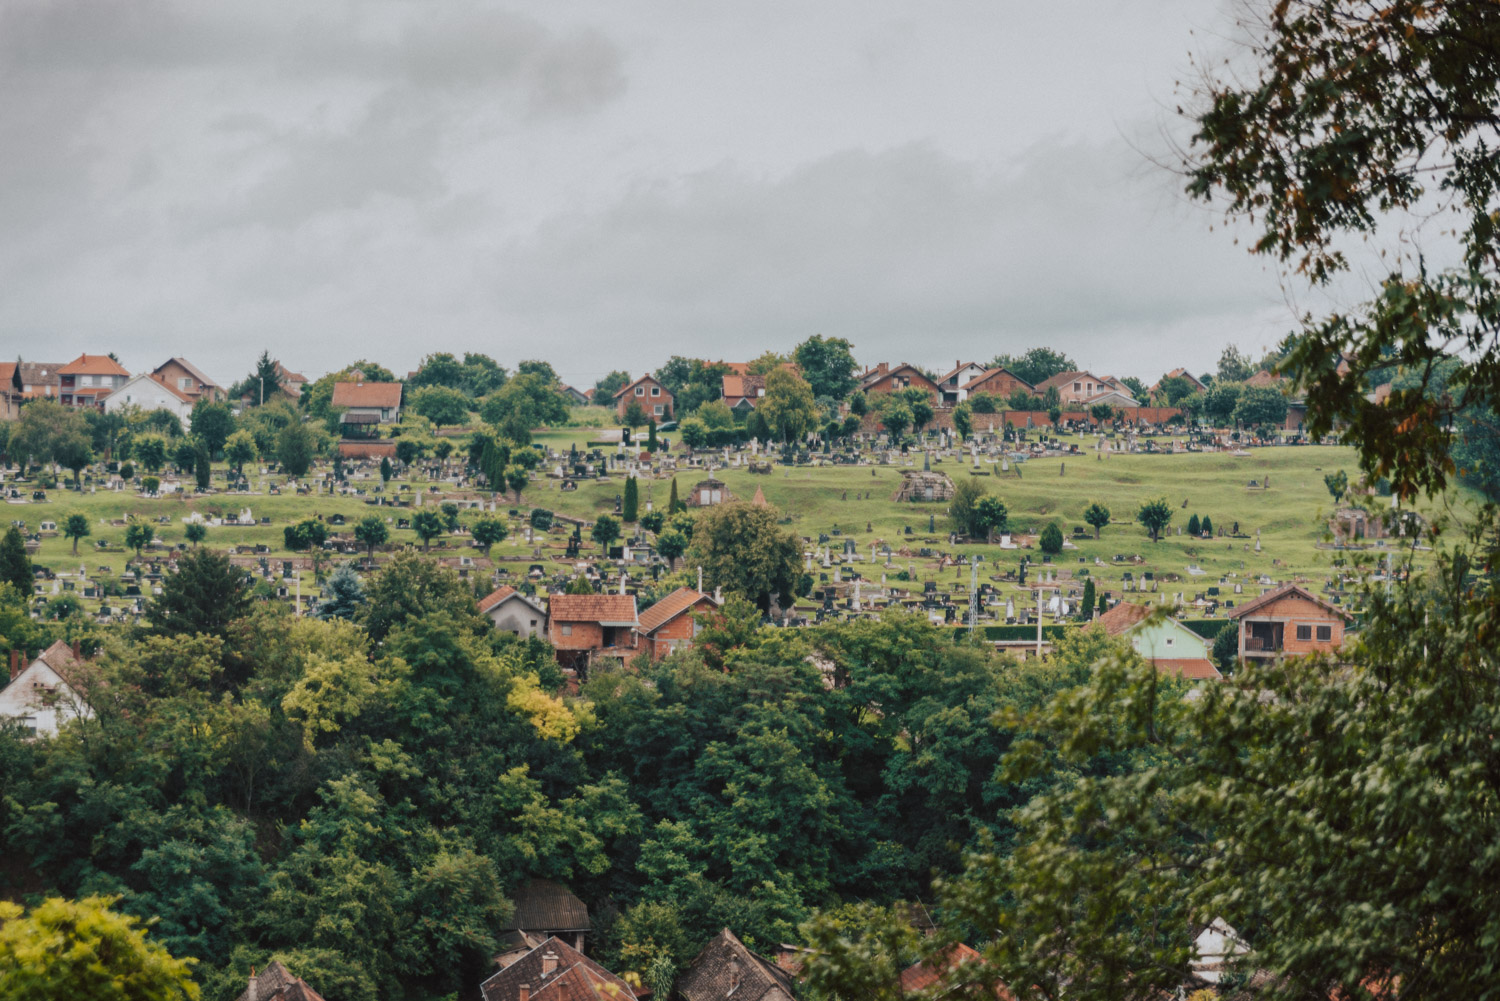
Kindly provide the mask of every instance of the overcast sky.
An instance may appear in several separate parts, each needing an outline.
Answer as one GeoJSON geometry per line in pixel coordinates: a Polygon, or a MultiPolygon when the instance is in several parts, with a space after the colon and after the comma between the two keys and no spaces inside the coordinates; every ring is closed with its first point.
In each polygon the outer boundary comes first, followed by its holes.
{"type": "Polygon", "coordinates": [[[674,354],[740,360],[820,334],[849,338],[861,363],[908,361],[935,369],[1046,343],[1100,372],[1154,378],[1176,365],[1210,370],[1227,341],[1256,352],[1280,338],[1294,320],[1274,271],[1233,244],[1209,209],[1185,202],[1181,181],[1145,155],[1164,152],[1189,54],[1215,51],[1228,24],[1220,0],[931,0],[922,4],[867,0],[485,2],[376,0],[6,0],[0,7],[0,356],[56,361],[113,350],[133,372],[182,354],[225,385],[245,374],[263,347],[310,377],[365,356],[404,374],[428,351],[485,351],[509,367],[530,356],[550,360],[565,380],[585,387],[614,367],[640,374],[674,354]]]}

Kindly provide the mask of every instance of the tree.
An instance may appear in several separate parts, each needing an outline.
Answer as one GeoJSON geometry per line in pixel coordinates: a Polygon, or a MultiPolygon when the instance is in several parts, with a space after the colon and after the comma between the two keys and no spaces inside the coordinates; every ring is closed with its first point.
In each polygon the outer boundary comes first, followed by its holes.
{"type": "Polygon", "coordinates": [[[24,539],[18,528],[13,525],[6,529],[3,539],[0,543],[0,584],[8,583],[14,587],[19,595],[29,596],[33,593],[35,581],[32,567],[26,552],[24,539]]]}
{"type": "Polygon", "coordinates": [[[397,553],[383,569],[366,581],[366,602],[359,615],[372,644],[382,644],[396,629],[414,628],[417,623],[434,617],[446,637],[457,638],[459,633],[481,636],[493,631],[493,622],[478,614],[474,593],[470,586],[454,572],[410,549],[397,553]]]}
{"type": "Polygon", "coordinates": [[[469,417],[469,399],[461,390],[435,385],[417,389],[411,396],[410,407],[414,412],[432,422],[437,429],[445,425],[458,425],[466,423],[469,417]]]}
{"type": "Polygon", "coordinates": [[[760,414],[777,438],[786,443],[802,437],[815,426],[818,418],[818,411],[812,388],[804,378],[789,369],[776,367],[765,376],[765,395],[760,399],[755,411],[760,414]]]}
{"type": "Polygon", "coordinates": [[[1092,405],[1089,410],[1090,418],[1094,421],[1096,425],[1102,425],[1110,421],[1113,415],[1113,409],[1110,405],[1101,403],[1092,405]]]}
{"type": "Polygon", "coordinates": [[[383,456],[379,468],[382,484],[387,484],[391,479],[393,474],[393,470],[388,456],[383,456]]]}
{"type": "Polygon", "coordinates": [[[1094,616],[1097,596],[1094,579],[1091,575],[1086,581],[1083,594],[1078,608],[1078,618],[1082,621],[1088,621],[1094,616]]]}
{"type": "Polygon", "coordinates": [[[1084,511],[1083,516],[1084,520],[1095,529],[1096,540],[1100,538],[1102,528],[1110,522],[1110,510],[1099,501],[1093,501],[1084,511]]]}
{"type": "Polygon", "coordinates": [[[1046,347],[1032,348],[1022,355],[1016,356],[1006,354],[998,355],[987,368],[1004,368],[1024,381],[1034,386],[1059,373],[1078,370],[1078,364],[1065,354],[1046,347]]]}
{"type": "Polygon", "coordinates": [[[1205,537],[1211,538],[1213,534],[1213,525],[1209,516],[1204,516],[1201,525],[1201,534],[1205,537]]]}
{"type": "Polygon", "coordinates": [[[72,539],[72,554],[77,556],[78,548],[78,543],[80,539],[91,535],[91,523],[86,515],[75,513],[67,516],[63,524],[63,537],[72,539]]]}
{"type": "Polygon", "coordinates": [[[1217,369],[1217,380],[1224,382],[1242,382],[1251,377],[1255,372],[1251,365],[1250,359],[1234,344],[1227,344],[1221,354],[1217,369]]]}
{"type": "Polygon", "coordinates": [[[194,461],[194,469],[196,485],[200,492],[207,491],[210,487],[211,483],[212,461],[206,444],[200,439],[194,439],[195,454],[194,461]]]}
{"type": "Polygon", "coordinates": [[[630,383],[631,379],[627,372],[615,370],[596,382],[594,387],[595,391],[594,400],[598,402],[611,400],[618,391],[630,383]]]}
{"type": "Polygon", "coordinates": [[[328,534],[326,525],[321,521],[314,519],[304,519],[303,521],[284,527],[284,541],[286,548],[295,551],[307,550],[321,547],[328,534]]]}
{"type": "Polygon", "coordinates": [[[620,537],[621,526],[619,521],[608,514],[599,516],[591,531],[591,538],[597,543],[606,554],[614,541],[620,537]]]}
{"type": "Polygon", "coordinates": [[[289,424],[281,431],[277,441],[277,459],[283,470],[290,475],[299,478],[306,475],[317,452],[317,442],[315,433],[311,427],[299,420],[289,424]]]}
{"type": "Polygon", "coordinates": [[[1348,492],[1349,484],[1347,473],[1342,470],[1324,475],[1324,480],[1325,485],[1336,504],[1341,503],[1343,496],[1348,492]]]}
{"type": "Polygon", "coordinates": [[[198,634],[223,637],[230,624],[250,612],[252,597],[243,572],[233,566],[228,555],[199,547],[190,550],[178,559],[177,570],[163,578],[161,592],[147,604],[144,618],[149,631],[158,635],[179,636],[198,634]]]}
{"type": "Polygon", "coordinates": [[[1058,428],[1063,411],[1059,403],[1054,403],[1047,408],[1048,419],[1053,429],[1058,428]]]}
{"type": "Polygon", "coordinates": [[[1288,408],[1287,398],[1276,388],[1251,386],[1246,387],[1234,409],[1233,418],[1246,428],[1269,425],[1278,425],[1285,421],[1288,408]]]}
{"type": "Polygon", "coordinates": [[[639,497],[637,481],[634,476],[627,476],[623,492],[622,511],[622,521],[627,524],[634,524],[638,519],[639,497]]]}
{"type": "Polygon", "coordinates": [[[95,460],[89,435],[81,428],[72,427],[55,439],[53,443],[53,457],[55,461],[73,473],[75,489],[80,486],[80,475],[82,470],[95,460]]]}
{"type": "Polygon", "coordinates": [[[129,548],[135,550],[137,557],[141,555],[142,550],[153,541],[155,534],[154,527],[149,523],[132,516],[127,523],[124,539],[125,545],[129,548]]]}
{"type": "Polygon", "coordinates": [[[645,513],[640,518],[640,523],[641,527],[654,533],[660,533],[665,523],[665,516],[661,510],[654,510],[645,513]]]}
{"type": "Polygon", "coordinates": [[[160,479],[155,476],[146,476],[140,480],[143,492],[149,496],[156,496],[160,486],[160,479]]]}
{"type": "Polygon", "coordinates": [[[235,429],[235,421],[232,411],[227,403],[209,401],[205,398],[196,402],[191,412],[190,423],[192,433],[206,445],[211,455],[220,452],[235,429]]]}
{"type": "Polygon", "coordinates": [[[187,540],[195,547],[205,540],[208,534],[207,526],[201,522],[190,522],[185,527],[184,533],[187,540]]]}
{"type": "Polygon", "coordinates": [[[1181,401],[1192,395],[1197,391],[1197,387],[1188,379],[1182,376],[1171,376],[1163,379],[1159,385],[1162,393],[1166,399],[1168,406],[1178,406],[1181,401]]]}
{"type": "Polygon", "coordinates": [[[249,391],[251,406],[260,406],[273,397],[282,388],[280,369],[276,362],[270,358],[268,351],[263,351],[244,388],[249,391]]]}
{"type": "Polygon", "coordinates": [[[1008,510],[999,498],[987,495],[978,501],[974,509],[973,523],[976,532],[984,535],[988,541],[993,541],[994,534],[1006,532],[1008,525],[1008,510]]]}
{"type": "Polygon", "coordinates": [[[678,437],[691,451],[700,448],[706,443],[708,436],[708,429],[705,423],[698,417],[688,417],[680,422],[678,428],[678,437]]]}
{"type": "Polygon", "coordinates": [[[447,388],[457,390],[464,384],[464,367],[453,354],[446,352],[436,352],[423,357],[416,373],[407,381],[413,390],[427,388],[447,388]]]}
{"type": "Polygon", "coordinates": [[[1127,388],[1132,398],[1144,402],[1149,396],[1149,390],[1142,380],[1136,377],[1125,377],[1120,380],[1127,388]]]}
{"type": "Polygon", "coordinates": [[[597,593],[593,585],[585,575],[579,574],[570,579],[565,589],[565,593],[569,595],[589,595],[597,593]]]}
{"type": "Polygon", "coordinates": [[[1214,383],[1203,396],[1203,410],[1217,426],[1227,426],[1234,417],[1234,412],[1245,387],[1239,383],[1218,381],[1214,383]]]}
{"type": "Polygon", "coordinates": [[[1007,399],[1007,404],[1010,409],[1020,411],[1032,411],[1038,409],[1041,405],[1040,399],[1033,393],[1023,388],[1018,387],[1011,392],[1007,399]]]}
{"type": "Polygon", "coordinates": [[[384,519],[378,515],[370,514],[362,518],[354,527],[354,536],[357,542],[365,546],[369,557],[373,559],[375,547],[385,544],[389,538],[389,529],[384,519]]]}
{"type": "Polygon", "coordinates": [[[636,427],[643,426],[647,420],[646,412],[639,402],[632,399],[627,405],[621,419],[622,426],[626,428],[628,435],[632,436],[636,427]]]}
{"type": "Polygon", "coordinates": [[[1198,517],[1195,512],[1190,518],[1186,529],[1189,536],[1196,537],[1201,534],[1201,525],[1198,517]]]}
{"type": "Polygon", "coordinates": [[[657,536],[656,545],[657,552],[668,561],[670,571],[675,571],[677,559],[685,552],[689,544],[686,535],[674,529],[662,532],[657,536]]]}
{"type": "Polygon", "coordinates": [[[427,508],[415,513],[411,523],[413,530],[422,541],[424,552],[430,551],[430,544],[432,539],[441,535],[446,531],[440,513],[427,508]]]}
{"type": "Polygon", "coordinates": [[[924,394],[923,398],[912,400],[907,404],[912,415],[912,427],[914,432],[920,434],[923,429],[933,418],[934,412],[931,402],[924,394]]]}
{"type": "Polygon", "coordinates": [[[555,521],[554,513],[550,510],[543,508],[533,508],[529,516],[529,522],[534,529],[544,532],[550,531],[555,521]]]}
{"type": "Polygon", "coordinates": [[[253,462],[258,454],[254,437],[248,432],[241,429],[232,433],[225,441],[224,449],[225,459],[234,466],[237,474],[243,477],[243,467],[246,462],[253,462]]]}
{"type": "Polygon", "coordinates": [[[793,358],[816,398],[836,401],[843,400],[859,384],[856,375],[857,365],[852,354],[852,345],[846,339],[813,335],[793,349],[793,358]]]}
{"type": "Polygon", "coordinates": [[[802,548],[798,538],[778,524],[779,515],[773,507],[757,507],[745,501],[713,506],[699,514],[689,553],[689,565],[702,566],[706,582],[751,600],[764,613],[768,612],[773,599],[784,606],[790,606],[801,570],[802,548]]]}
{"type": "Polygon", "coordinates": [[[677,513],[686,510],[686,506],[679,499],[677,482],[675,477],[671,480],[667,510],[669,516],[677,513]]]}
{"type": "Polygon", "coordinates": [[[135,438],[132,444],[132,453],[136,460],[148,471],[154,474],[160,471],[167,461],[167,442],[160,434],[146,434],[135,438]]]}
{"type": "Polygon", "coordinates": [[[1142,502],[1138,511],[1136,520],[1145,527],[1152,541],[1156,542],[1169,523],[1173,514],[1172,508],[1164,498],[1142,502]]]}
{"type": "Polygon", "coordinates": [[[953,426],[959,437],[960,441],[966,440],[971,436],[973,429],[973,423],[972,418],[973,410],[972,406],[967,400],[954,407],[952,418],[953,426]]]}
{"type": "Polygon", "coordinates": [[[0,1001],[70,1001],[85,998],[95,1001],[197,1001],[199,988],[192,978],[192,960],[174,958],[162,945],[148,939],[145,923],[135,917],[114,912],[111,908],[118,898],[93,896],[74,901],[52,896],[27,911],[13,902],[0,903],[0,1001]]]}
{"type": "Polygon", "coordinates": [[[512,464],[505,469],[504,480],[506,484],[515,494],[516,502],[520,506],[523,491],[529,483],[529,475],[525,466],[518,464],[512,464]]]}
{"type": "Polygon", "coordinates": [[[851,414],[862,417],[868,413],[869,409],[869,405],[867,395],[861,390],[855,390],[850,394],[848,403],[851,414]]]}
{"type": "Polygon", "coordinates": [[[324,598],[318,605],[316,614],[319,619],[354,619],[365,600],[362,585],[352,563],[343,563],[330,577],[323,590],[324,598]]]}
{"type": "Polygon", "coordinates": [[[489,557],[492,546],[505,540],[509,534],[509,529],[505,522],[501,519],[489,517],[482,517],[471,527],[471,535],[474,541],[479,544],[485,556],[489,557]]]}
{"type": "Polygon", "coordinates": [[[533,367],[546,363],[523,362],[517,375],[507,380],[501,389],[483,398],[479,408],[482,419],[487,423],[504,429],[508,437],[518,441],[529,440],[530,429],[550,424],[562,424],[568,420],[568,407],[558,392],[555,375],[550,378],[533,367]]]}
{"type": "Polygon", "coordinates": [[[134,478],[135,470],[133,464],[129,462],[123,462],[119,468],[119,474],[122,480],[127,483],[134,478]]]}
{"type": "Polygon", "coordinates": [[[646,445],[647,451],[653,454],[659,449],[659,444],[657,434],[657,423],[654,417],[648,418],[648,435],[646,445]]]}
{"type": "Polygon", "coordinates": [[[881,402],[886,404],[880,408],[880,421],[885,428],[893,444],[897,443],[902,439],[907,428],[912,425],[913,417],[912,412],[906,404],[888,396],[881,402]]]}
{"type": "Polygon", "coordinates": [[[952,524],[952,530],[962,535],[971,536],[980,534],[974,523],[975,506],[987,494],[983,484],[978,478],[961,478],[955,484],[953,495],[949,503],[948,514],[952,524]]]}
{"type": "Polygon", "coordinates": [[[1049,522],[1040,534],[1039,545],[1043,552],[1050,555],[1056,555],[1062,551],[1064,539],[1060,529],[1056,522],[1049,522]]]}

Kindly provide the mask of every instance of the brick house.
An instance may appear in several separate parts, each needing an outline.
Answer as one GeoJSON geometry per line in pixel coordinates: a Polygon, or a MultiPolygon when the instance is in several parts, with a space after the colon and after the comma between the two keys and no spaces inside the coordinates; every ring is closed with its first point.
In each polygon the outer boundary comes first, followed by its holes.
{"type": "Polygon", "coordinates": [[[207,400],[211,402],[222,402],[227,396],[225,390],[189,362],[179,357],[173,357],[150,373],[153,379],[172,388],[195,404],[200,400],[207,400]]]}
{"type": "Polygon", "coordinates": [[[124,384],[131,374],[108,355],[82,355],[57,370],[59,381],[59,401],[69,407],[99,407],[105,397],[124,384]]]}
{"type": "Polygon", "coordinates": [[[1152,393],[1161,392],[1162,383],[1169,379],[1180,378],[1187,380],[1192,386],[1195,392],[1207,392],[1209,387],[1185,368],[1178,367],[1168,372],[1153,386],[1149,388],[1152,393]]]}
{"type": "Polygon", "coordinates": [[[1351,617],[1341,609],[1294,584],[1285,584],[1233,610],[1229,617],[1239,624],[1239,656],[1243,659],[1267,659],[1334,651],[1342,644],[1346,625],[1351,617]]]}
{"type": "Polygon", "coordinates": [[[876,393],[890,393],[909,388],[919,388],[927,391],[934,405],[940,401],[942,394],[938,386],[919,369],[907,363],[903,363],[893,368],[882,361],[874,368],[867,371],[861,376],[859,388],[868,395],[876,393]]]}
{"type": "Polygon", "coordinates": [[[617,415],[622,421],[631,402],[639,403],[647,418],[653,418],[659,423],[673,419],[673,395],[650,375],[644,375],[615,393],[617,415]]]}
{"type": "Polygon", "coordinates": [[[765,375],[726,375],[722,377],[721,396],[724,403],[736,414],[743,415],[754,409],[765,392],[765,375]]]}
{"type": "Polygon", "coordinates": [[[698,632],[698,626],[693,613],[716,611],[720,603],[715,597],[692,588],[682,587],[664,597],[639,614],[639,625],[637,629],[637,643],[648,652],[653,660],[658,660],[674,650],[691,647],[698,632]]]}
{"type": "Polygon", "coordinates": [[[986,370],[963,386],[961,390],[965,399],[979,392],[983,392],[1004,401],[1018,388],[1034,395],[1036,391],[1032,385],[1004,368],[1000,367],[986,370]]]}
{"type": "Polygon", "coordinates": [[[555,648],[560,664],[576,669],[585,668],[597,657],[606,657],[623,660],[637,652],[636,631],[639,627],[635,597],[631,595],[596,594],[582,595],[554,594],[548,600],[547,638],[555,648]]]}
{"type": "Polygon", "coordinates": [[[62,367],[62,363],[38,362],[22,362],[18,363],[24,395],[29,398],[58,398],[61,381],[58,371],[62,367]]]}
{"type": "Polygon", "coordinates": [[[367,426],[373,424],[387,424],[399,421],[403,383],[336,382],[331,401],[333,407],[345,408],[340,420],[347,434],[353,426],[367,426]]]}
{"type": "Polygon", "coordinates": [[[1117,380],[1098,377],[1087,371],[1071,371],[1057,374],[1037,384],[1034,392],[1040,396],[1044,396],[1049,388],[1056,388],[1064,405],[1083,402],[1118,388],[1117,380]]]}

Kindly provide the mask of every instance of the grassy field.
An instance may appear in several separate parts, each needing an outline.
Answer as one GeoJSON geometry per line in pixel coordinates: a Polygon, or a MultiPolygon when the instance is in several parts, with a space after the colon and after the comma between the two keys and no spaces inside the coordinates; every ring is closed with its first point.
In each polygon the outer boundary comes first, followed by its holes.
{"type": "MultiPolygon", "coordinates": [[[[1242,582],[1248,594],[1258,593],[1260,576],[1323,586],[1345,555],[1319,546],[1327,537],[1326,520],[1334,505],[1323,483],[1324,473],[1356,469],[1352,449],[1314,446],[1255,449],[1247,458],[1222,453],[1097,456],[1090,438],[1079,456],[1032,459],[1004,473],[998,464],[981,463],[981,482],[1008,505],[1011,530],[1024,548],[1048,522],[1056,521],[1070,542],[1051,567],[1080,587],[1086,570],[1104,589],[1121,592],[1126,571],[1137,581],[1150,571],[1162,592],[1193,594],[1242,582]],[[1168,535],[1154,544],[1134,519],[1141,501],[1165,496],[1175,515],[1168,535]],[[1085,507],[1097,499],[1113,512],[1100,540],[1074,537],[1085,507]],[[1228,532],[1237,521],[1242,538],[1193,539],[1176,533],[1193,514],[1211,517],[1216,530],[1228,532]]],[[[908,465],[777,467],[764,476],[729,467],[716,473],[736,496],[748,500],[759,486],[790,528],[816,545],[821,534],[842,533],[831,541],[836,553],[852,537],[863,562],[873,544],[894,550],[890,567],[859,564],[866,579],[907,571],[917,589],[926,580],[967,587],[968,567],[941,567],[936,554],[983,555],[982,580],[1016,570],[1023,556],[1040,562],[1040,549],[949,544],[944,503],[896,503],[892,499],[905,471],[922,469],[920,453],[908,465]]],[[[88,516],[94,533],[72,555],[72,542],[59,535],[44,538],[35,560],[63,575],[105,566],[118,575],[130,554],[123,549],[124,520],[131,516],[150,520],[167,547],[183,542],[186,515],[234,516],[244,507],[270,525],[210,527],[207,546],[266,546],[269,560],[287,558],[282,528],[304,518],[342,514],[350,524],[374,510],[391,519],[392,543],[419,545],[415,533],[394,526],[413,509],[376,508],[357,496],[264,492],[281,477],[252,474],[253,492],[147,498],[133,492],[50,490],[46,502],[9,505],[9,519],[27,522],[28,532],[77,512],[88,516]]],[[[494,549],[494,556],[528,560],[551,552],[524,544],[522,517],[534,506],[589,520],[612,510],[624,479],[618,475],[563,492],[557,479],[537,478],[517,506],[513,493],[500,498],[500,513],[515,509],[511,539],[494,549]]],[[[602,440],[597,428],[539,431],[536,440],[557,451],[602,440]]],[[[436,503],[431,481],[420,478],[394,480],[384,495],[410,497],[419,491],[436,503]]],[[[670,477],[642,481],[641,505],[666,506],[670,477]]],[[[973,476],[968,460],[933,464],[956,480],[973,476]]],[[[687,468],[676,474],[682,497],[705,473],[687,468]]],[[[310,571],[302,573],[304,595],[316,591],[310,571]]],[[[468,545],[465,537],[448,539],[447,553],[468,545]]],[[[366,491],[380,483],[377,477],[353,482],[366,491]]],[[[561,548],[565,531],[560,529],[546,542],[561,548]]],[[[598,550],[586,542],[585,555],[598,550]]]]}

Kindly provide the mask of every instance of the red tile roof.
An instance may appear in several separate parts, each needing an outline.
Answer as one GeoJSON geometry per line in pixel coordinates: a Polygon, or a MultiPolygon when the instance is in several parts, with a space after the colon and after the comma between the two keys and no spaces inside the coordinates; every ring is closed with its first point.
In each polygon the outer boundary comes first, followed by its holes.
{"type": "Polygon", "coordinates": [[[1152,609],[1146,605],[1127,602],[1122,602],[1098,617],[1095,621],[1104,628],[1109,635],[1118,636],[1152,615],[1152,609]]]}
{"type": "Polygon", "coordinates": [[[338,382],[335,386],[331,402],[333,406],[363,408],[395,409],[400,406],[402,383],[338,382]]]}
{"type": "Polygon", "coordinates": [[[1008,375],[1024,386],[1031,386],[1028,382],[1003,367],[987,369],[960,388],[967,390],[992,378],[1002,373],[1008,375]]]}
{"type": "MultiPolygon", "coordinates": [[[[614,394],[614,399],[619,399],[636,386],[643,383],[650,383],[658,386],[662,385],[650,375],[644,375],[625,386],[614,394]]],[[[663,387],[663,393],[666,394],[667,390],[663,387]]]]}
{"type": "Polygon", "coordinates": [[[492,592],[478,603],[478,611],[483,614],[495,607],[512,595],[518,593],[514,587],[505,585],[492,592]]]}
{"type": "Polygon", "coordinates": [[[663,598],[639,614],[639,628],[642,633],[650,634],[703,600],[713,603],[712,596],[687,587],[682,587],[663,598]]]}
{"type": "Polygon", "coordinates": [[[153,376],[157,375],[169,364],[174,362],[196,379],[200,386],[221,389],[214,381],[185,359],[180,357],[171,357],[168,362],[163,364],[153,371],[153,376]]]}
{"type": "Polygon", "coordinates": [[[195,402],[191,396],[152,373],[151,375],[145,377],[165,389],[184,403],[191,403],[195,402]]]}
{"type": "Polygon", "coordinates": [[[633,595],[581,595],[555,594],[549,600],[549,616],[555,622],[592,622],[615,625],[637,625],[636,601],[633,595]]]}
{"type": "Polygon", "coordinates": [[[1289,583],[1276,588],[1251,601],[1239,606],[1229,613],[1229,618],[1238,619],[1279,599],[1287,597],[1298,597],[1315,604],[1327,611],[1346,620],[1353,619],[1350,614],[1309,592],[1295,584],[1289,583]]]}
{"type": "Polygon", "coordinates": [[[127,377],[130,373],[111,358],[106,355],[95,355],[81,354],[78,358],[59,369],[59,374],[119,375],[127,377]]]}
{"type": "Polygon", "coordinates": [[[1188,680],[1221,680],[1222,675],[1212,661],[1201,658],[1185,658],[1181,659],[1165,658],[1155,658],[1152,663],[1160,673],[1176,675],[1188,680]]]}
{"type": "MultiPolygon", "coordinates": [[[[939,982],[944,974],[968,963],[984,963],[983,957],[974,949],[964,944],[960,943],[952,947],[939,963],[932,965],[922,962],[917,963],[903,971],[900,976],[900,986],[903,993],[911,993],[923,990],[939,982]]],[[[1012,995],[1002,987],[997,987],[995,997],[1008,1000],[1012,995]]]]}

